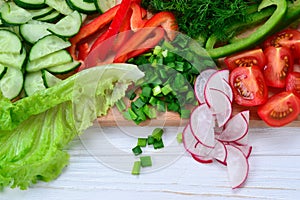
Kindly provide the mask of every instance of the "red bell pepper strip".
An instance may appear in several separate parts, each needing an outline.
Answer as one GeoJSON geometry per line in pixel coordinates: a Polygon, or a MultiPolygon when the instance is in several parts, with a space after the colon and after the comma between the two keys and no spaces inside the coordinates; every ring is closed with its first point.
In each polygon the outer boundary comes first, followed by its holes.
{"type": "Polygon", "coordinates": [[[164,36],[164,29],[160,27],[151,27],[153,28],[148,28],[142,29],[135,33],[120,49],[116,54],[114,61],[116,63],[122,63],[127,61],[128,59],[143,53],[152,48],[159,43],[164,36]]]}
{"type": "Polygon", "coordinates": [[[135,3],[132,3],[131,7],[133,11],[130,21],[131,29],[132,30],[135,32],[140,28],[144,27],[146,20],[142,18],[144,18],[146,16],[147,12],[146,10],[142,8],[139,4],[135,3]]]}
{"type": "Polygon", "coordinates": [[[121,5],[116,5],[104,13],[100,15],[94,19],[89,23],[83,26],[80,30],[74,37],[70,38],[71,46],[69,47],[69,51],[73,58],[77,60],[76,51],[77,44],[82,40],[90,36],[95,33],[99,30],[101,29],[111,22],[115,16],[120,6],[121,5]]]}
{"type": "Polygon", "coordinates": [[[78,48],[78,60],[84,60],[88,54],[89,50],[89,44],[86,42],[79,44],[77,48],[78,48]]]}

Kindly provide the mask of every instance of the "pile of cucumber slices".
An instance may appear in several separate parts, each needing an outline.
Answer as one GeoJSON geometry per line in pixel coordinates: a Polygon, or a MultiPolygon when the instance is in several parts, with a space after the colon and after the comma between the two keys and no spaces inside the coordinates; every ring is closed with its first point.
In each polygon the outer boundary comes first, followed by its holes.
{"type": "Polygon", "coordinates": [[[30,96],[36,92],[52,86],[61,81],[56,74],[64,74],[74,70],[80,65],[80,62],[74,60],[66,49],[71,45],[68,39],[77,34],[87,14],[98,13],[104,12],[115,4],[114,0],[110,1],[90,0],[13,0],[15,1],[0,0],[0,90],[3,96],[12,100],[18,97],[30,96]]]}

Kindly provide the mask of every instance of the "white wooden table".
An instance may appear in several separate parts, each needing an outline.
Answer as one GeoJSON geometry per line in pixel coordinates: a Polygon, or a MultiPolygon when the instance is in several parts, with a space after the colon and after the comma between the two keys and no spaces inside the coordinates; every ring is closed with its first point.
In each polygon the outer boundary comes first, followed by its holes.
{"type": "Polygon", "coordinates": [[[249,159],[250,165],[250,171],[248,179],[243,188],[232,190],[229,185],[226,168],[217,162],[210,164],[200,164],[193,160],[189,155],[184,152],[182,144],[176,142],[176,134],[181,131],[183,127],[165,127],[166,131],[164,136],[165,148],[160,150],[149,148],[144,149],[143,155],[151,155],[153,162],[153,166],[148,168],[142,168],[140,176],[131,175],[129,169],[137,158],[131,153],[131,149],[136,143],[136,135],[146,136],[151,133],[153,127],[113,127],[100,129],[96,126],[88,129],[85,134],[72,142],[67,150],[71,154],[70,163],[58,179],[49,183],[40,182],[25,191],[5,188],[0,195],[1,200],[27,199],[32,200],[50,200],[65,199],[76,200],[86,199],[90,200],[109,199],[211,199],[298,199],[300,195],[300,128],[287,127],[283,128],[250,128],[249,142],[253,147],[252,154],[249,159]]]}

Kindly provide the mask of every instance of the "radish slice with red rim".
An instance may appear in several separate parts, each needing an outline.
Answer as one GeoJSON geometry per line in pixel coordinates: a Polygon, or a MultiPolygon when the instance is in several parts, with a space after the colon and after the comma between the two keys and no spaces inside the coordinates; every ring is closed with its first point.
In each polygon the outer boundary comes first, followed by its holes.
{"type": "Polygon", "coordinates": [[[211,88],[209,90],[205,90],[205,97],[207,105],[209,106],[213,113],[214,114],[218,114],[222,113],[222,114],[226,113],[230,113],[231,114],[232,107],[231,102],[228,96],[222,91],[217,89],[211,88]],[[231,112],[228,112],[229,111],[231,112]]]}
{"type": "Polygon", "coordinates": [[[190,153],[194,155],[205,157],[209,155],[212,150],[212,148],[202,145],[195,137],[192,132],[189,124],[187,124],[182,134],[182,138],[183,144],[186,150],[190,153]]]}
{"type": "Polygon", "coordinates": [[[248,132],[249,125],[243,114],[243,112],[240,112],[231,118],[226,124],[224,129],[220,135],[219,135],[218,139],[222,141],[231,142],[237,141],[243,138],[248,132]]]}
{"type": "Polygon", "coordinates": [[[249,171],[249,165],[248,161],[246,157],[242,151],[236,147],[231,145],[226,145],[227,153],[227,157],[226,161],[227,165],[227,171],[228,173],[231,186],[233,189],[236,188],[240,187],[245,181],[247,178],[249,171]]]}
{"type": "Polygon", "coordinates": [[[206,164],[214,162],[213,161],[213,159],[207,156],[201,156],[193,154],[191,154],[192,158],[198,162],[206,164]]]}
{"type": "Polygon", "coordinates": [[[208,104],[201,104],[201,105],[197,107],[192,111],[190,119],[190,127],[193,134],[198,141],[205,146],[213,148],[215,144],[214,125],[215,127],[214,118],[210,109],[207,105],[208,104]]]}
{"type": "Polygon", "coordinates": [[[227,150],[224,144],[221,142],[217,140],[216,139],[216,143],[214,148],[211,154],[212,157],[222,163],[225,163],[226,162],[227,154],[227,150]]]}
{"type": "Polygon", "coordinates": [[[207,82],[210,76],[216,72],[218,70],[214,69],[205,69],[207,70],[203,70],[197,77],[194,84],[194,89],[195,95],[200,104],[205,103],[204,93],[204,89],[207,82]]]}
{"type": "Polygon", "coordinates": [[[249,158],[250,155],[252,151],[252,146],[248,145],[241,145],[233,144],[233,146],[234,146],[241,150],[247,159],[248,158],[249,158]]]}

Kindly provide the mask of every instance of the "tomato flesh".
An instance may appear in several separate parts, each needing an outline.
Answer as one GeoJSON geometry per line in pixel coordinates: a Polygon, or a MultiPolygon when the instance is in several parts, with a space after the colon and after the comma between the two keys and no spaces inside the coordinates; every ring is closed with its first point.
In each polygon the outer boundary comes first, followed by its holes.
{"type": "Polygon", "coordinates": [[[224,59],[224,61],[229,70],[232,70],[238,67],[243,67],[241,66],[250,67],[254,65],[258,66],[261,69],[263,69],[266,63],[266,59],[262,49],[258,48],[260,49],[255,49],[249,50],[239,53],[229,56],[224,59]]]}
{"type": "Polygon", "coordinates": [[[292,29],[288,29],[281,31],[269,37],[263,44],[264,48],[266,48],[270,46],[279,47],[286,47],[290,49],[294,58],[299,59],[300,57],[300,33],[298,30],[292,29]]]}
{"type": "Polygon", "coordinates": [[[289,91],[286,91],[276,94],[269,98],[269,99],[265,104],[260,106],[258,109],[258,114],[261,119],[265,121],[268,125],[276,127],[283,126],[291,122],[297,118],[300,112],[300,101],[299,99],[293,92],[289,91]]]}
{"type": "Polygon", "coordinates": [[[266,83],[269,86],[279,88],[284,88],[286,84],[286,78],[289,72],[293,71],[294,66],[294,63],[292,55],[289,49],[285,47],[278,47],[268,46],[264,51],[266,58],[267,63],[263,71],[266,83]]]}
{"type": "Polygon", "coordinates": [[[291,91],[300,98],[300,72],[292,72],[288,74],[286,81],[286,91],[291,91]]]}
{"type": "Polygon", "coordinates": [[[245,106],[255,106],[260,105],[266,102],[268,97],[268,89],[265,83],[263,75],[259,67],[255,66],[249,67],[239,67],[234,69],[230,74],[229,81],[233,91],[234,97],[235,102],[240,105],[245,106]]]}

